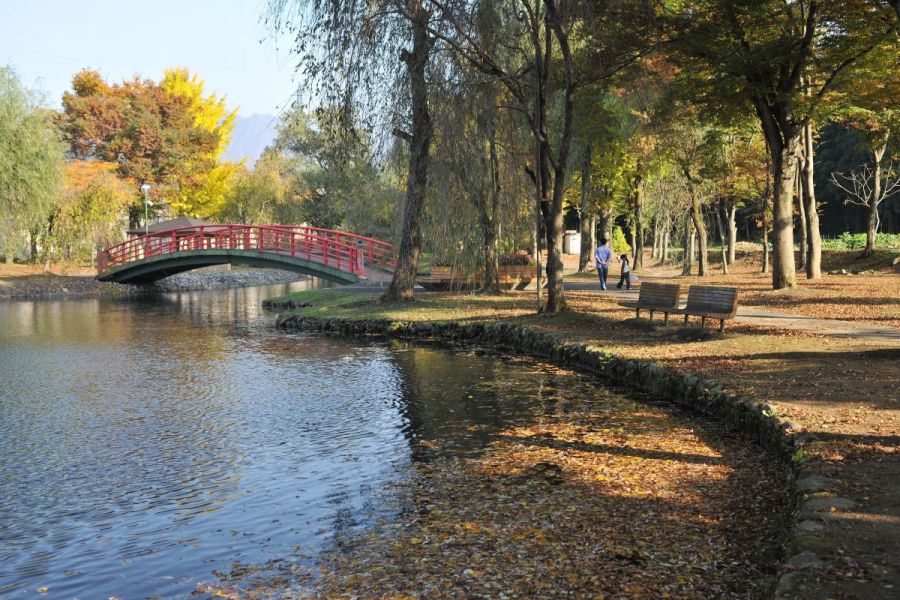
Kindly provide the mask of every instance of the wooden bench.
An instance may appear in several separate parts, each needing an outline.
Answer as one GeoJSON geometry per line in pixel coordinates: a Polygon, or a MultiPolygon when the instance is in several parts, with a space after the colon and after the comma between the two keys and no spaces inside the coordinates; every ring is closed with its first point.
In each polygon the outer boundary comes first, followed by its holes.
{"type": "Polygon", "coordinates": [[[639,289],[639,296],[637,301],[620,302],[619,305],[636,309],[636,317],[640,318],[640,310],[647,309],[650,313],[650,319],[652,320],[654,312],[664,312],[664,322],[668,323],[669,312],[674,312],[678,307],[681,286],[678,284],[643,282],[639,289]]]}
{"type": "Polygon", "coordinates": [[[672,311],[676,314],[683,314],[687,325],[689,316],[701,316],[701,327],[705,326],[706,317],[720,320],[719,331],[724,332],[724,320],[734,318],[736,313],[738,300],[738,289],[734,288],[713,286],[698,286],[694,285],[689,288],[686,306],[672,311]]]}

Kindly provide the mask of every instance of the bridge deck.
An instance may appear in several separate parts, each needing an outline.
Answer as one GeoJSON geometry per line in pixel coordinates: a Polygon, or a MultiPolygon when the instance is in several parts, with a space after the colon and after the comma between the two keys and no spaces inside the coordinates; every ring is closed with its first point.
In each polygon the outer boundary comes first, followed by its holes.
{"type": "Polygon", "coordinates": [[[125,283],[146,283],[183,271],[215,264],[241,264],[259,267],[279,268],[303,273],[341,283],[354,283],[362,279],[380,280],[393,265],[393,246],[382,241],[348,233],[309,227],[238,225],[228,224],[185,227],[133,238],[103,251],[100,256],[98,280],[125,283]]]}

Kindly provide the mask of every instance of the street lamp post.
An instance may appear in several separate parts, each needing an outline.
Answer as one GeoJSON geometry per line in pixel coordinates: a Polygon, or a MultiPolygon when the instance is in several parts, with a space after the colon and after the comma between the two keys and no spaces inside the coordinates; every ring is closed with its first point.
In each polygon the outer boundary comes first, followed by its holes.
{"type": "Polygon", "coordinates": [[[152,203],[149,199],[149,193],[151,186],[147,183],[142,184],[140,189],[143,194],[144,198],[145,218],[145,235],[149,235],[149,206],[152,206],[152,203]]]}

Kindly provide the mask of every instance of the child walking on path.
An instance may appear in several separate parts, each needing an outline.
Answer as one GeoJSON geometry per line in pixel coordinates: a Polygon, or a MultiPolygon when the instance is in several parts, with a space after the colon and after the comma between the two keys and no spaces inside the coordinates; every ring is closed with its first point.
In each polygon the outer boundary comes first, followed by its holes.
{"type": "Polygon", "coordinates": [[[626,289],[631,290],[631,271],[627,254],[622,254],[619,258],[621,265],[621,275],[620,280],[617,285],[617,289],[621,289],[624,282],[626,285],[626,289]]]}

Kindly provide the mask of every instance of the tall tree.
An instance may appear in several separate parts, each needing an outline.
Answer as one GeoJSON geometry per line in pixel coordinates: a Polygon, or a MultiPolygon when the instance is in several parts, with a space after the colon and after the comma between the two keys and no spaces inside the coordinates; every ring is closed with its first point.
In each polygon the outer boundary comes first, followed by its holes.
{"type": "Polygon", "coordinates": [[[24,232],[30,235],[32,261],[36,259],[37,237],[46,230],[47,220],[57,200],[61,181],[64,146],[48,112],[40,107],[40,99],[35,93],[23,87],[16,74],[10,67],[0,67],[0,243],[7,262],[11,262],[24,241],[24,232]]]}
{"type": "Polygon", "coordinates": [[[385,182],[385,165],[378,165],[372,155],[372,140],[365,130],[356,127],[350,134],[337,135],[330,130],[335,125],[333,109],[323,107],[310,114],[300,106],[294,106],[283,115],[274,145],[267,153],[280,158],[282,176],[288,189],[282,217],[288,222],[306,222],[316,226],[329,228],[348,227],[353,231],[386,237],[392,234],[392,227],[386,222],[392,213],[394,201],[384,196],[393,194],[396,185],[385,182]]]}
{"type": "Polygon", "coordinates": [[[170,199],[171,207],[176,213],[207,216],[217,213],[221,208],[232,184],[236,173],[240,166],[236,163],[222,160],[230,142],[235,125],[237,110],[228,111],[224,97],[205,93],[205,83],[196,73],[192,73],[186,68],[180,67],[166,70],[160,85],[161,89],[171,95],[187,99],[189,106],[189,112],[193,117],[195,126],[215,136],[216,143],[204,162],[210,165],[209,170],[201,175],[199,187],[194,188],[183,186],[179,195],[170,199]]]}
{"type": "MultiPolygon", "coordinates": [[[[152,185],[155,198],[170,205],[177,214],[183,212],[205,216],[215,213],[219,206],[199,202],[204,183],[217,166],[217,156],[220,140],[219,134],[198,124],[190,97],[168,92],[153,81],[136,79],[109,86],[95,71],[83,70],[73,77],[73,89],[63,95],[63,113],[59,120],[74,157],[117,163],[119,175],[130,180],[138,187],[145,182],[152,185]]],[[[140,206],[133,206],[130,215],[131,226],[136,226],[141,213],[140,206]]]]}
{"type": "Polygon", "coordinates": [[[430,0],[440,17],[431,33],[480,71],[505,86],[514,102],[514,110],[524,117],[535,143],[535,157],[531,170],[540,209],[540,223],[547,251],[547,302],[543,309],[549,313],[559,312],[566,306],[562,273],[563,209],[574,129],[576,90],[586,85],[607,81],[639,57],[648,45],[647,31],[651,22],[646,2],[625,2],[561,3],[556,0],[486,0],[474,3],[467,0],[430,0]],[[486,20],[492,23],[501,40],[491,48],[475,34],[486,20]],[[552,107],[559,112],[558,121],[550,118],[552,107]]]}
{"type": "Polygon", "coordinates": [[[424,0],[269,0],[269,12],[272,26],[278,30],[289,31],[294,37],[302,68],[326,101],[340,108],[335,117],[346,132],[354,131],[354,118],[360,114],[369,117],[379,113],[403,116],[394,119],[394,134],[408,144],[408,171],[406,179],[406,197],[402,217],[398,261],[391,284],[383,298],[390,301],[411,300],[422,243],[421,221],[428,183],[428,168],[433,129],[428,103],[428,67],[435,41],[430,32],[432,15],[424,0]],[[408,92],[397,95],[396,88],[405,87],[408,92]],[[408,111],[397,111],[395,100],[408,111]]]}
{"type": "Polygon", "coordinates": [[[885,148],[881,147],[873,151],[873,166],[863,165],[860,169],[844,173],[835,172],[831,174],[831,183],[847,194],[844,204],[855,204],[867,208],[869,216],[866,229],[866,245],[863,252],[863,256],[869,256],[874,253],[878,228],[880,224],[879,209],[884,202],[893,196],[900,194],[900,171],[892,162],[885,167],[882,163],[885,148]]]}
{"type": "Polygon", "coordinates": [[[865,150],[871,158],[871,166],[866,165],[853,170],[844,176],[839,173],[831,173],[830,180],[841,190],[848,193],[848,202],[867,207],[866,240],[863,256],[870,256],[875,251],[876,233],[880,222],[879,207],[890,194],[885,195],[891,182],[891,164],[887,167],[887,178],[883,172],[883,163],[891,147],[896,153],[897,143],[900,139],[900,109],[896,100],[900,94],[900,53],[885,52],[890,48],[883,48],[881,52],[872,52],[856,75],[852,93],[845,93],[841,99],[843,105],[839,118],[844,124],[851,126],[861,134],[865,150]]]}
{"type": "Polygon", "coordinates": [[[66,162],[63,190],[60,203],[52,215],[50,232],[60,254],[67,259],[88,259],[93,263],[98,248],[105,247],[121,241],[128,208],[135,202],[137,190],[125,180],[116,174],[117,164],[99,161],[87,161],[76,159],[66,162]]]}
{"type": "Polygon", "coordinates": [[[873,0],[737,0],[688,0],[671,6],[670,19],[673,47],[680,55],[682,63],[697,84],[699,96],[712,103],[753,110],[760,121],[771,158],[774,182],[774,228],[773,287],[777,289],[795,286],[792,198],[797,157],[804,140],[804,131],[830,94],[843,88],[851,78],[852,72],[867,55],[884,44],[897,45],[893,17],[886,6],[873,0]]]}
{"type": "Polygon", "coordinates": [[[256,162],[252,171],[242,167],[236,174],[234,184],[228,189],[225,201],[219,213],[220,218],[225,222],[255,224],[278,223],[293,223],[292,219],[285,219],[284,213],[279,214],[287,202],[292,174],[287,164],[289,161],[278,150],[267,148],[256,162]]]}
{"type": "Polygon", "coordinates": [[[704,207],[712,198],[712,191],[723,170],[722,155],[722,131],[714,128],[697,126],[695,118],[690,118],[695,112],[687,108],[670,127],[666,134],[666,153],[670,161],[676,165],[684,179],[684,183],[690,199],[689,210],[690,219],[698,240],[698,275],[703,276],[709,275],[708,250],[708,233],[704,218],[704,207]]]}

